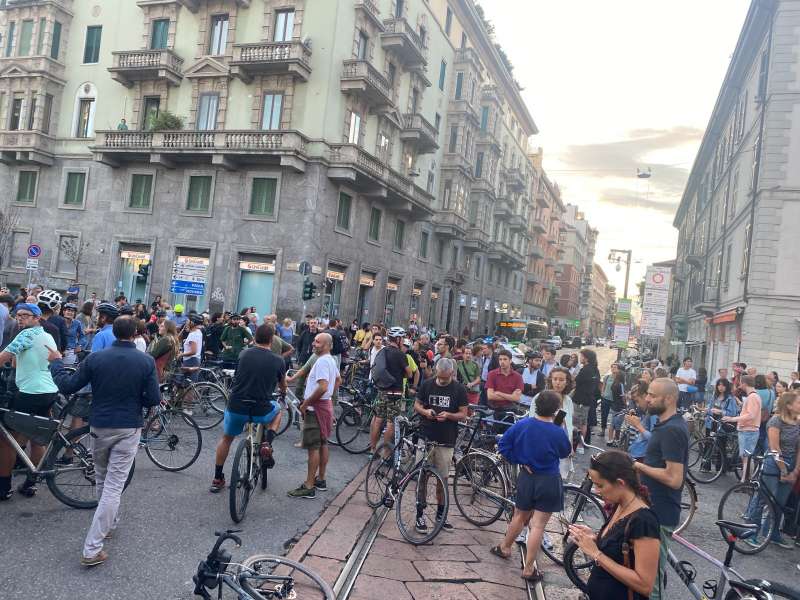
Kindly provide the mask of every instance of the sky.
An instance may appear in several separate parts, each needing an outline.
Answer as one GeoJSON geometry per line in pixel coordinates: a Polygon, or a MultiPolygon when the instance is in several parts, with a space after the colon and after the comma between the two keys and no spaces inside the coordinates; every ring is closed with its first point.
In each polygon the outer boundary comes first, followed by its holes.
{"type": "Polygon", "coordinates": [[[648,263],[674,258],[678,234],[671,224],[714,105],[751,0],[484,0],[480,2],[496,30],[495,39],[503,46],[515,67],[514,74],[523,88],[522,94],[541,133],[531,138],[532,148],[543,147],[545,171],[560,187],[564,201],[578,205],[599,233],[595,262],[601,266],[621,297],[624,285],[624,265],[619,273],[608,259],[610,249],[631,249],[633,253],[629,296],[634,295],[648,263]],[[637,179],[637,169],[652,172],[649,179],[637,179]]]}

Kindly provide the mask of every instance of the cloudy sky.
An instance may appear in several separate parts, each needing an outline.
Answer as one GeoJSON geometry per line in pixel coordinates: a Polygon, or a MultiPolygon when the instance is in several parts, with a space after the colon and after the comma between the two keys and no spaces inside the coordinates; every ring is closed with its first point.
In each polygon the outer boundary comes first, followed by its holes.
{"type": "Polygon", "coordinates": [[[633,249],[634,255],[630,289],[643,277],[646,264],[675,257],[677,234],[671,223],[686,180],[729,63],[750,2],[741,0],[485,0],[481,2],[496,31],[496,38],[507,51],[540,134],[532,138],[534,146],[544,147],[545,169],[560,186],[565,201],[579,205],[593,225],[600,230],[596,260],[622,294],[624,269],[619,274],[607,260],[610,248],[633,249]],[[637,168],[653,170],[650,180],[636,179],[637,168]]]}

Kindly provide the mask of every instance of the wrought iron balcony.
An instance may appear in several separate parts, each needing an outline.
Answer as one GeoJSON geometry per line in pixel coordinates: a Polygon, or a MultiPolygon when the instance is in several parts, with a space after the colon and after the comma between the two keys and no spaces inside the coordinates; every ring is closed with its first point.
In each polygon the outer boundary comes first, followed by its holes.
{"type": "Polygon", "coordinates": [[[522,269],[525,265],[525,258],[508,244],[504,242],[496,241],[491,241],[489,245],[489,249],[487,253],[487,257],[490,262],[500,263],[513,269],[522,269]]]}
{"type": "Polygon", "coordinates": [[[457,48],[455,55],[455,65],[464,64],[471,64],[475,71],[480,71],[481,67],[481,63],[477,53],[472,47],[468,47],[457,48]]]}
{"type": "Polygon", "coordinates": [[[489,234],[478,227],[474,226],[469,226],[466,236],[463,240],[463,246],[465,250],[476,252],[482,252],[488,249],[489,245],[489,234]]]}
{"type": "Polygon", "coordinates": [[[535,193],[535,198],[536,202],[540,207],[544,208],[548,208],[549,205],[543,191],[540,190],[535,193]]]}
{"type": "Polygon", "coordinates": [[[259,75],[288,74],[303,82],[307,81],[311,73],[311,50],[304,44],[300,42],[258,42],[260,43],[235,44],[233,58],[231,62],[231,73],[246,82],[251,81],[253,76],[259,75]]]}
{"type": "Polygon", "coordinates": [[[374,68],[367,60],[344,60],[343,65],[343,70],[340,83],[342,92],[355,95],[365,101],[372,108],[378,111],[391,108],[394,104],[393,91],[387,79],[374,68]]]}
{"type": "Polygon", "coordinates": [[[385,29],[381,34],[381,41],[383,49],[396,55],[406,68],[411,69],[424,68],[427,63],[425,56],[425,50],[424,43],[418,32],[414,30],[404,18],[386,19],[383,24],[385,29]]]}
{"type": "Polygon", "coordinates": [[[404,124],[403,128],[400,132],[400,139],[415,146],[419,154],[425,154],[435,152],[439,147],[437,142],[438,132],[432,124],[428,121],[419,113],[409,113],[404,116],[404,124]]]}
{"type": "Polygon", "coordinates": [[[169,49],[158,49],[154,50],[113,51],[113,66],[108,69],[114,80],[127,87],[132,87],[134,82],[154,80],[165,81],[169,84],[175,86],[180,85],[183,75],[183,66],[184,60],[173,51],[169,49]]]}
{"type": "Polygon", "coordinates": [[[533,231],[542,234],[546,233],[546,229],[544,223],[539,219],[535,219],[531,221],[531,227],[533,231]]]}
{"type": "Polygon", "coordinates": [[[11,131],[0,131],[0,162],[8,164],[24,164],[53,165],[55,138],[40,131],[30,130],[15,130],[11,131]]]}
{"type": "Polygon", "coordinates": [[[543,259],[545,255],[543,247],[536,242],[530,244],[529,249],[529,256],[535,259],[543,259]]]}
{"type": "Polygon", "coordinates": [[[509,202],[506,197],[498,197],[495,203],[494,208],[494,214],[496,218],[509,218],[512,213],[512,208],[509,202]]]}

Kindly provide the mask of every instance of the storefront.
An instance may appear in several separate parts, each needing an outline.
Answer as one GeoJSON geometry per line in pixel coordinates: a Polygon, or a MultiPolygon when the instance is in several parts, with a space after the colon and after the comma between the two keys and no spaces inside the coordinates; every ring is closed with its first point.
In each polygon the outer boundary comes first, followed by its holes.
{"type": "Polygon", "coordinates": [[[275,270],[275,260],[274,256],[241,255],[238,265],[239,271],[239,291],[237,303],[237,311],[240,312],[246,308],[255,306],[257,314],[261,317],[273,313],[273,301],[275,270]]]}
{"type": "Polygon", "coordinates": [[[409,307],[410,309],[409,321],[414,321],[419,322],[420,312],[421,307],[420,302],[424,288],[424,283],[415,282],[411,294],[409,307]]]}
{"type": "Polygon", "coordinates": [[[395,278],[389,278],[386,288],[384,310],[384,323],[388,328],[397,324],[394,322],[396,315],[396,306],[399,288],[400,286],[400,280],[395,278]]]}
{"type": "Polygon", "coordinates": [[[170,289],[172,306],[179,304],[183,305],[185,314],[192,310],[202,312],[208,307],[208,293],[210,254],[209,249],[178,248],[172,266],[170,289]]]}
{"type": "Polygon", "coordinates": [[[142,245],[120,244],[118,279],[115,294],[124,294],[131,304],[139,301],[148,303],[148,298],[151,264],[150,246],[142,245]]]}
{"type": "Polygon", "coordinates": [[[429,328],[438,328],[438,313],[440,293],[441,293],[439,288],[434,288],[431,293],[427,326],[429,328]]]}
{"type": "Polygon", "coordinates": [[[376,273],[362,271],[359,280],[359,289],[357,305],[357,314],[360,323],[373,322],[371,310],[373,299],[376,273]]]}
{"type": "Polygon", "coordinates": [[[346,267],[334,264],[330,264],[326,272],[322,310],[322,316],[330,319],[335,318],[341,318],[340,310],[342,293],[346,271],[346,267]]]}

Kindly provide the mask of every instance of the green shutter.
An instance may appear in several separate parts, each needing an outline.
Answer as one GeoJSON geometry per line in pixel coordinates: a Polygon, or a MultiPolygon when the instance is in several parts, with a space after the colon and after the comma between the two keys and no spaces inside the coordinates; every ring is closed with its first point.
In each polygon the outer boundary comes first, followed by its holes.
{"type": "Polygon", "coordinates": [[[187,206],[187,211],[208,212],[210,204],[210,199],[212,176],[191,176],[190,179],[187,206]]]}
{"type": "Polygon", "coordinates": [[[348,232],[350,228],[350,220],[352,201],[352,197],[344,193],[340,193],[337,220],[337,227],[348,232]]]}
{"type": "Polygon", "coordinates": [[[16,201],[20,203],[33,203],[34,201],[37,178],[37,172],[33,171],[21,171],[19,175],[18,189],[16,201]]]}
{"type": "Polygon", "coordinates": [[[15,30],[15,22],[13,21],[8,24],[7,39],[5,54],[6,58],[11,56],[13,47],[15,30]]]}
{"type": "Polygon", "coordinates": [[[267,216],[274,216],[277,184],[277,179],[271,178],[254,178],[252,186],[250,209],[250,215],[267,216]]]}
{"type": "Polygon", "coordinates": [[[66,191],[64,201],[64,205],[81,206],[83,203],[85,180],[85,173],[78,172],[67,173],[67,178],[66,191]]]}
{"type": "Polygon", "coordinates": [[[58,61],[60,48],[61,26],[61,22],[55,21],[53,25],[52,43],[50,53],[50,57],[58,61]]]}
{"type": "Polygon", "coordinates": [[[102,32],[102,26],[88,26],[86,32],[86,37],[83,64],[99,62],[99,58],[102,32]]]}
{"type": "Polygon", "coordinates": [[[149,174],[132,174],[131,189],[129,207],[136,209],[150,209],[150,200],[152,188],[152,184],[153,176],[149,174]]]}

